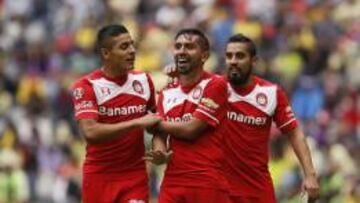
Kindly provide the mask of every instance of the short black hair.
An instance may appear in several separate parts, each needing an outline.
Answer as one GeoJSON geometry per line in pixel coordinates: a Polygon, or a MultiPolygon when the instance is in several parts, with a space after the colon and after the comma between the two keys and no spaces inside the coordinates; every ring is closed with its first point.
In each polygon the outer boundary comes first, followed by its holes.
{"type": "Polygon", "coordinates": [[[200,30],[195,28],[185,28],[178,31],[175,37],[175,41],[180,35],[188,34],[193,35],[195,35],[199,37],[199,43],[201,47],[204,51],[210,51],[210,44],[208,39],[204,33],[200,30]]]}
{"type": "Polygon", "coordinates": [[[232,43],[237,43],[235,42],[242,43],[247,43],[248,45],[248,50],[250,54],[251,57],[253,57],[257,55],[257,52],[255,44],[252,39],[240,33],[238,34],[232,35],[228,40],[227,44],[232,43]]]}
{"type": "Polygon", "coordinates": [[[112,43],[109,42],[109,39],[116,36],[121,35],[119,34],[129,33],[126,27],[122,25],[118,24],[111,24],[113,25],[108,25],[103,27],[98,31],[97,35],[96,50],[99,51],[100,51],[101,48],[107,48],[111,47],[112,43]]]}

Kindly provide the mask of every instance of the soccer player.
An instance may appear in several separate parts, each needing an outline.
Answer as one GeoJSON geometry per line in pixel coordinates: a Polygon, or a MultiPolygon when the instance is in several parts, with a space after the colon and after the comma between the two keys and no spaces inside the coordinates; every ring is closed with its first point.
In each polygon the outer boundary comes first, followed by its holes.
{"type": "MultiPolygon", "coordinates": [[[[159,198],[159,203],[188,203],[205,202],[210,203],[229,202],[227,183],[224,175],[222,171],[222,163],[225,161],[222,149],[222,135],[218,133],[218,129],[226,115],[227,84],[223,77],[217,76],[204,71],[203,66],[209,56],[209,42],[205,35],[200,31],[196,29],[182,29],[175,35],[174,50],[174,60],[179,73],[179,78],[178,83],[161,91],[158,103],[158,112],[165,119],[157,125],[157,130],[161,133],[170,136],[170,145],[173,152],[172,156],[168,164],[161,187],[159,198]]],[[[158,136],[153,139],[154,145],[154,150],[164,150],[164,146],[158,148],[158,136]]]]}
{"type": "Polygon", "coordinates": [[[133,202],[142,203],[148,202],[148,183],[144,160],[142,158],[144,154],[143,129],[160,121],[160,117],[151,113],[147,114],[147,110],[154,110],[155,105],[154,86],[148,74],[132,71],[135,58],[135,50],[134,43],[127,29],[121,25],[109,25],[102,28],[97,35],[97,45],[103,62],[103,66],[76,81],[72,87],[75,116],[81,132],[87,141],[85,162],[83,168],[83,203],[133,202]]]}
{"type": "Polygon", "coordinates": [[[229,182],[231,199],[236,203],[269,203],[276,202],[272,181],[268,169],[269,147],[268,149],[269,138],[272,121],[274,121],[282,133],[287,135],[303,169],[304,177],[302,188],[308,193],[310,199],[317,199],[319,195],[319,187],[306,140],[284,92],[279,86],[254,75],[252,73],[253,68],[257,60],[256,48],[252,40],[241,34],[237,34],[229,38],[226,48],[225,57],[227,69],[227,77],[229,84],[229,94],[228,102],[230,106],[224,126],[226,155],[228,165],[226,174],[229,182]]]}

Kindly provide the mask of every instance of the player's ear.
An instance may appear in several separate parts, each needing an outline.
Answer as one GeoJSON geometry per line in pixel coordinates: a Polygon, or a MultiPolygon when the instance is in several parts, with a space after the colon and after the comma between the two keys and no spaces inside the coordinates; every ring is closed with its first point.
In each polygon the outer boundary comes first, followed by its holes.
{"type": "Polygon", "coordinates": [[[259,59],[257,56],[253,56],[252,59],[252,63],[253,67],[258,63],[259,59]]]}
{"type": "Polygon", "coordinates": [[[100,53],[103,59],[107,59],[109,57],[110,53],[110,51],[106,48],[101,48],[100,51],[100,53]]]}
{"type": "Polygon", "coordinates": [[[201,58],[201,61],[204,63],[207,61],[210,55],[210,52],[208,51],[204,51],[201,58]]]}

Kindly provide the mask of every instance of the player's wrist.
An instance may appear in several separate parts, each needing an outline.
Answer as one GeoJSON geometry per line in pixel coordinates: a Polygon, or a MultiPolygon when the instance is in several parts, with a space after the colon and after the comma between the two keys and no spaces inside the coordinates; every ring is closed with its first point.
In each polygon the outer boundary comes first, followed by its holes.
{"type": "Polygon", "coordinates": [[[137,118],[133,120],[132,119],[131,127],[136,128],[143,128],[144,127],[142,122],[141,119],[142,118],[137,118]]]}
{"type": "Polygon", "coordinates": [[[155,126],[156,131],[159,136],[164,139],[166,139],[167,134],[164,130],[164,121],[159,121],[161,122],[158,122],[155,126]]]}
{"type": "Polygon", "coordinates": [[[313,171],[309,171],[305,172],[305,177],[308,178],[316,178],[317,177],[316,172],[312,170],[313,171]]]}

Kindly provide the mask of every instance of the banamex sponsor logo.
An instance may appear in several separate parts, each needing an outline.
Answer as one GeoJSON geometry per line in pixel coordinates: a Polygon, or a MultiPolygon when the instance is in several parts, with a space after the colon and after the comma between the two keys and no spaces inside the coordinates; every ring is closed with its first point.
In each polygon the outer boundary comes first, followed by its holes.
{"type": "Polygon", "coordinates": [[[262,125],[266,124],[267,118],[265,117],[261,117],[247,116],[243,114],[230,111],[230,112],[227,113],[227,117],[231,120],[236,121],[243,123],[254,125],[262,125]]]}
{"type": "Polygon", "coordinates": [[[112,116],[124,116],[132,114],[140,113],[144,113],[146,110],[146,105],[133,105],[133,106],[115,107],[110,107],[100,106],[99,108],[99,112],[101,115],[112,116]]]}
{"type": "Polygon", "coordinates": [[[187,122],[191,120],[192,116],[192,114],[191,113],[187,113],[185,114],[181,117],[171,117],[167,116],[166,119],[167,121],[174,122],[187,122]]]}

